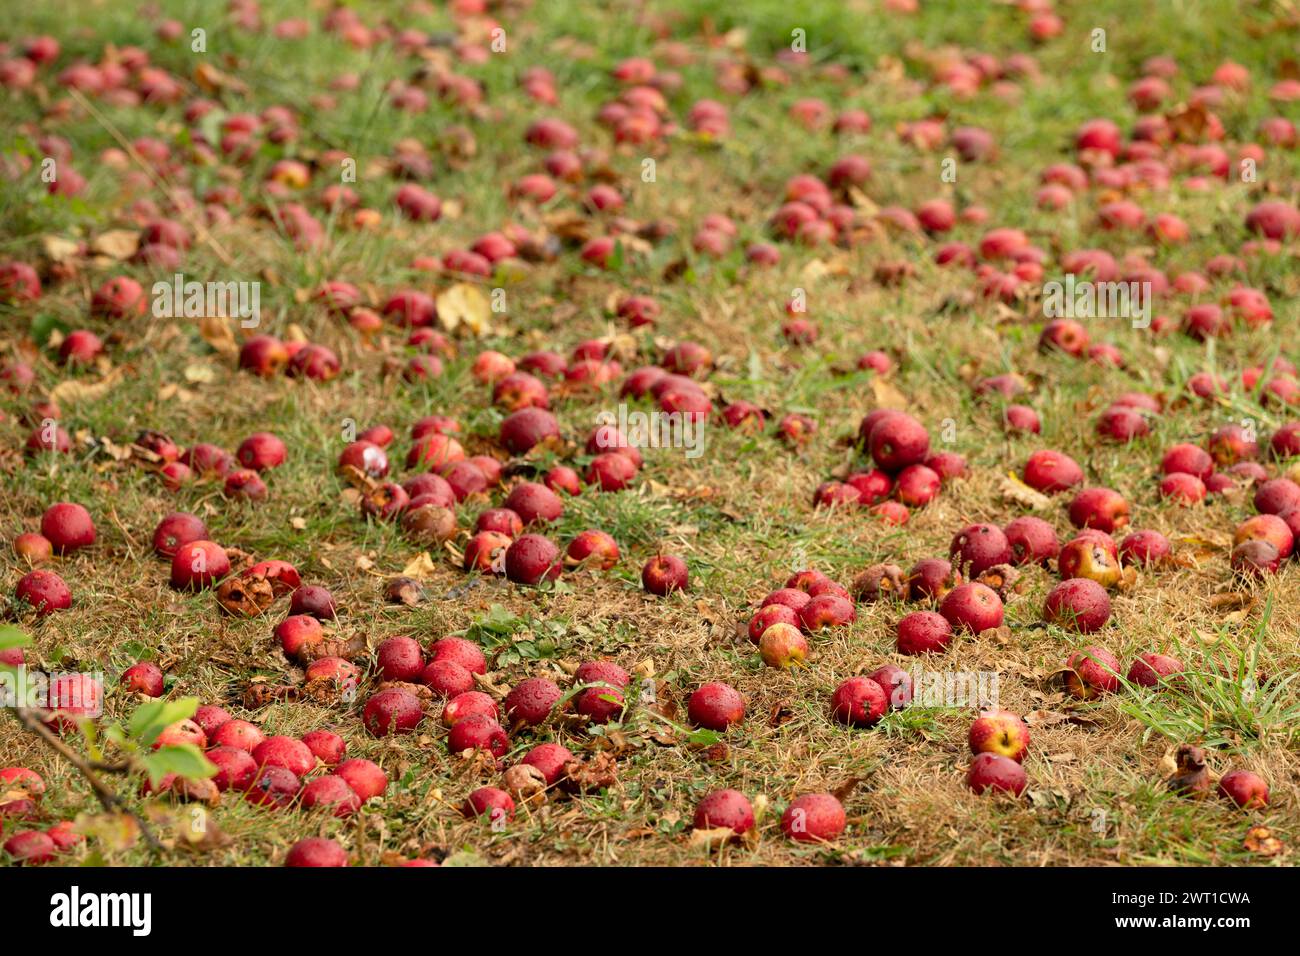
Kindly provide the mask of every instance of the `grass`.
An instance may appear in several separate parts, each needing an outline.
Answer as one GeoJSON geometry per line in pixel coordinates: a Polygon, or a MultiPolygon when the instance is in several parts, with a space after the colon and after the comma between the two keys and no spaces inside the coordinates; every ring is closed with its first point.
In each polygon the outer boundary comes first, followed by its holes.
{"type": "MultiPolygon", "coordinates": [[[[126,373],[99,395],[58,399],[77,453],[57,461],[22,459],[24,398],[2,397],[0,536],[33,529],[51,501],[80,500],[95,514],[100,542],[58,565],[77,597],[73,610],[28,625],[43,665],[118,673],[140,658],[162,664],[170,693],[217,702],[279,734],[330,726],[390,773],[390,791],[352,822],[265,811],[228,798],[211,814],[229,841],[168,863],[270,865],[303,835],[334,835],[364,865],[412,856],[513,865],[956,865],[1279,864],[1242,848],[1247,827],[1263,823],[1288,845],[1297,839],[1300,618],[1296,562],[1262,583],[1236,580],[1226,562],[1231,529],[1254,509],[1241,493],[1187,510],[1168,506],[1154,491],[1162,449],[1247,418],[1266,436],[1290,414],[1239,386],[1240,369],[1294,353],[1297,283],[1288,254],[1248,259],[1245,281],[1268,292],[1276,322],[1209,345],[1098,321],[1091,330],[1125,354],[1124,370],[1036,353],[1041,316],[1030,302],[1000,311],[970,298],[970,273],[934,266],[932,242],[891,235],[845,250],[781,245],[782,263],[768,271],[747,267],[740,249],[760,238],[789,178],[858,151],[872,159],[871,204],[912,207],[937,194],[989,209],[991,223],[1020,226],[1049,253],[1101,247],[1120,260],[1135,245],[1170,275],[1240,246],[1244,211],[1263,197],[1295,198],[1295,152],[1270,149],[1258,183],[1137,193],[1145,209],[1179,213],[1194,229],[1185,246],[1146,248],[1142,239],[1092,230],[1094,193],[1054,215],[1031,202],[1041,167],[1071,160],[1073,130],[1095,115],[1135,122],[1123,90],[1149,55],[1175,56],[1179,99],[1228,58],[1251,68],[1253,88],[1221,110],[1228,143],[1253,140],[1260,119],[1295,110],[1266,96],[1295,42],[1286,30],[1255,31],[1279,13],[1275,5],[1143,4],[1061,3],[1068,35],[1034,48],[1014,7],[927,2],[914,18],[881,14],[874,3],[729,5],[699,0],[611,3],[578,17],[563,3],[503,9],[509,54],[454,68],[483,85],[483,108],[465,109],[430,92],[427,112],[407,115],[386,105],[385,84],[414,77],[419,63],[385,44],[359,51],[319,29],[320,10],[266,0],[265,22],[304,15],[317,26],[300,42],[242,30],[203,3],[161,2],[166,15],[207,30],[207,60],[249,86],[217,93],[222,116],[287,103],[301,114],[298,143],[262,146],[246,165],[179,166],[168,185],[196,193],[228,181],[245,199],[231,224],[212,229],[234,266],[200,242],[183,263],[188,276],[261,281],[265,331],[325,342],[339,354],[344,372],[326,385],[242,375],[185,320],[108,323],[88,316],[88,292],[110,273],[158,281],[144,265],[85,266],[30,307],[0,309],[0,353],[32,362],[42,391],[126,373]],[[521,589],[434,561],[421,606],[385,605],[383,586],[420,552],[391,527],[362,521],[332,468],[348,425],[390,424],[399,465],[409,424],[430,413],[456,416],[469,454],[489,452],[501,417],[467,373],[474,354],[489,347],[514,355],[620,335],[632,369],[681,338],[702,342],[716,357],[714,405],[739,399],[815,418],[818,432],[804,449],[710,424],[703,457],[653,450],[634,490],[572,498],[551,536],[561,543],[588,526],[613,533],[625,555],[613,573],[578,572],[545,589],[521,589]],[[903,565],[946,552],[953,533],[973,520],[1004,523],[1025,510],[999,494],[1000,481],[1038,447],[1061,448],[1133,503],[1133,525],[1165,532],[1189,559],[1115,595],[1112,624],[1095,638],[1125,662],[1150,649],[1180,656],[1183,682],[1155,693],[1131,687],[1087,705],[1066,698],[1050,677],[1084,640],[1038,622],[1053,573],[1026,568],[1003,642],[962,638],[929,668],[1000,674],[1001,705],[1031,718],[1030,797],[1017,803],[972,797],[962,784],[971,711],[928,707],[896,713],[868,732],[830,722],[825,701],[840,681],[892,661],[896,606],[863,605],[853,626],[815,640],[811,666],[787,673],[762,669],[742,632],[749,608],[796,569],[812,565],[843,581],[878,560],[903,565]],[[256,621],[223,617],[210,595],[177,595],[147,544],[158,519],[172,509],[199,513],[221,543],[288,561],[341,598],[341,631],[365,637],[470,635],[489,652],[494,687],[544,673],[564,682],[582,659],[610,657],[654,684],[669,723],[643,706],[597,732],[563,722],[512,737],[512,756],[543,740],[617,755],[618,786],[529,808],[501,834],[464,820],[455,809],[471,789],[497,781],[480,763],[449,757],[435,720],[411,737],[376,739],[364,733],[356,703],[302,701],[242,707],[249,682],[292,683],[302,676],[270,636],[283,607],[256,621]],[[608,273],[581,264],[573,251],[500,283],[509,308],[491,337],[459,341],[460,355],[428,387],[407,385],[390,367],[407,359],[400,334],[365,341],[306,295],[326,278],[357,282],[374,304],[405,285],[437,293],[447,282],[410,266],[415,255],[444,253],[516,219],[535,231],[580,206],[569,191],[536,211],[512,205],[503,186],[538,167],[522,131],[539,115],[563,116],[601,150],[634,219],[674,221],[675,235],[608,273]],[[862,415],[897,392],[944,447],[967,455],[973,472],[896,530],[856,512],[812,510],[812,490],[835,471],[860,461],[848,444],[862,415]],[[593,117],[618,91],[607,70],[627,55],[666,59],[661,23],[692,52],[669,106],[680,119],[700,97],[726,101],[734,132],[719,144],[682,136],[661,147],[618,146],[593,117]],[[233,448],[252,431],[274,430],[292,449],[262,504],[229,503],[210,482],[168,494],[149,470],[112,458],[99,438],[124,446],[144,427],[233,448]],[[357,158],[362,203],[383,212],[380,228],[361,231],[317,204],[337,169],[319,165],[303,199],[327,229],[320,249],[298,251],[257,208],[270,164],[289,156],[316,164],[329,148],[357,158]],[[1167,794],[1163,761],[1184,741],[1208,746],[1215,771],[1243,765],[1270,780],[1272,808],[1249,815],[1167,794]],[[1032,50],[1043,72],[1009,103],[987,93],[967,100],[924,82],[931,55],[945,47],[1003,55],[1032,50]],[[896,125],[936,114],[995,134],[998,161],[961,164],[956,185],[938,181],[940,158],[901,143],[896,125]],[[435,225],[412,225],[394,215],[384,162],[407,137],[430,151],[433,189],[453,210],[435,225]],[[745,791],[760,807],[759,839],[708,851],[688,839],[695,802],[723,785],[745,791]],[[851,826],[832,847],[795,847],[776,828],[785,803],[810,789],[843,789],[851,826]],[[718,92],[718,66],[728,58],[767,67],[801,27],[814,63],[846,65],[848,82],[809,67],[742,97],[718,92]],[[686,696],[704,680],[727,680],[747,696],[749,718],[718,741],[684,732],[686,696]],[[1149,435],[1123,447],[1100,442],[1093,421],[1116,394],[1141,388],[1170,399],[1149,435]],[[1003,435],[1000,403],[973,394],[977,379],[1010,371],[1025,377],[1042,435],[1003,435]],[[802,132],[786,113],[803,96],[868,110],[875,124],[864,137],[802,132]],[[639,567],[661,549],[689,560],[692,591],[657,600],[641,592],[639,567]],[[56,365],[52,345],[75,328],[92,328],[110,343],[107,360],[74,373],[56,365]],[[739,225],[737,249],[716,260],[690,248],[696,222],[721,210],[739,225]],[[650,292],[664,308],[657,328],[628,332],[606,309],[613,294],[650,292]],[[779,336],[786,301],[801,288],[821,334],[815,347],[797,350],[779,336]],[[1189,376],[1211,368],[1237,384],[1213,405],[1179,400],[1189,376]],[[557,75],[559,105],[541,108],[523,95],[517,79],[532,64],[557,75]],[[853,362],[876,347],[897,360],[886,390],[853,362]],[[877,264],[910,261],[916,275],[895,288],[871,281],[877,264]],[[473,161],[460,164],[440,149],[459,127],[475,141],[473,161]],[[1092,27],[1108,29],[1107,53],[1087,51],[1092,27]],[[360,79],[354,92],[330,91],[344,71],[360,79]],[[640,180],[645,155],[656,158],[656,181],[640,180]],[[1212,600],[1228,591],[1245,595],[1227,611],[1212,600]]],[[[34,96],[4,92],[0,153],[40,158],[42,134],[64,136],[88,188],[76,201],[47,196],[32,176],[0,177],[0,256],[39,262],[45,236],[87,239],[109,228],[137,228],[131,203],[146,197],[170,215],[167,197],[96,158],[116,140],[82,109],[51,117],[34,96]]],[[[0,40],[50,32],[65,46],[59,65],[134,44],[191,86],[198,54],[159,41],[133,8],[105,3],[14,10],[0,40]]],[[[32,766],[46,776],[48,821],[95,812],[92,796],[70,768],[2,725],[0,763],[32,766]]],[[[155,137],[186,154],[183,105],[132,108],[95,103],[124,138],[155,137]]],[[[579,467],[596,412],[618,405],[615,387],[560,395],[554,405],[579,467]]],[[[458,28],[445,9],[415,16],[397,3],[356,4],[363,20],[443,34],[458,28]]],[[[147,853],[103,832],[75,860],[150,863],[147,853]]],[[[106,717],[126,719],[139,701],[111,692],[106,717]]],[[[1041,513],[1068,534],[1063,502],[1041,513]]],[[[983,228],[961,223],[953,237],[976,243],[983,228]]],[[[481,503],[466,503],[458,517],[469,528],[481,503]]],[[[24,569],[5,558],[9,591],[24,569]]]]}

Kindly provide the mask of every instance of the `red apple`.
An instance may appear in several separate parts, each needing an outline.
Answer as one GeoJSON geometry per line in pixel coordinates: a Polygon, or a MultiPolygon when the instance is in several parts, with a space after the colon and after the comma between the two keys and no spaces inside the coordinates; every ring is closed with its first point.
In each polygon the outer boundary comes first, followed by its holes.
{"type": "Polygon", "coordinates": [[[1118,690],[1120,685],[1120,665],[1118,659],[1106,649],[1098,646],[1091,646],[1071,654],[1066,663],[1068,670],[1065,676],[1065,685],[1068,692],[1081,699],[1089,699],[1118,690]]]}
{"type": "Polygon", "coordinates": [[[991,710],[983,713],[974,721],[969,731],[968,740],[972,753],[993,753],[1019,762],[1023,761],[1030,742],[1030,731],[1023,719],[1011,712],[1000,710],[991,710]]]}
{"type": "Polygon", "coordinates": [[[1018,797],[1023,793],[1027,782],[1026,774],[1020,763],[1006,756],[990,752],[980,752],[973,760],[967,774],[966,781],[968,787],[976,794],[983,794],[990,790],[1008,793],[1018,797]]]}

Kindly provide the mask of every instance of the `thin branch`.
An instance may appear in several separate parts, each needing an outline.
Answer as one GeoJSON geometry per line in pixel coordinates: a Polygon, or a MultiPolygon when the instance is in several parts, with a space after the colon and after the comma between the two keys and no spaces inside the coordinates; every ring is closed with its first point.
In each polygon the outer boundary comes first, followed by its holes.
{"type": "Polygon", "coordinates": [[[122,802],[121,798],[100,779],[96,772],[127,773],[131,768],[129,763],[110,764],[88,761],[62,741],[59,736],[50,730],[33,710],[25,708],[15,708],[12,712],[17,720],[23,727],[37,736],[49,747],[74,766],[88,782],[106,812],[119,812],[127,814],[136,822],[147,844],[154,850],[160,852],[164,849],[147,824],[134,810],[122,802]]]}

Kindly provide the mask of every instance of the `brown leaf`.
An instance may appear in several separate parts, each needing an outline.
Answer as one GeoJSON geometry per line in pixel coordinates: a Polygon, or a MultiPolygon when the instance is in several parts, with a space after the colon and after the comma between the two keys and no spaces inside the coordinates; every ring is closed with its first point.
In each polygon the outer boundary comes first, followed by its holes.
{"type": "Polygon", "coordinates": [[[1049,711],[1040,709],[1025,714],[1023,719],[1028,726],[1041,726],[1045,727],[1053,724],[1068,721],[1067,715],[1059,712],[1049,711]]]}
{"type": "Polygon", "coordinates": [[[1208,115],[1205,107],[1199,104],[1181,106],[1166,116],[1170,128],[1177,138],[1185,142],[1196,142],[1200,141],[1209,121],[1208,115]]]}
{"type": "Polygon", "coordinates": [[[854,776],[848,778],[831,791],[832,795],[842,802],[847,799],[860,782],[862,778],[854,776]]]}
{"type": "Polygon", "coordinates": [[[209,94],[216,93],[223,89],[227,89],[240,94],[246,94],[250,91],[248,85],[242,81],[228,75],[219,70],[208,61],[204,60],[199,63],[194,72],[194,78],[197,85],[209,94]]]}
{"type": "Polygon", "coordinates": [[[57,404],[98,400],[108,393],[125,374],[126,370],[123,366],[114,369],[98,382],[88,383],[73,379],[65,380],[50,391],[49,399],[57,404]]]}
{"type": "Polygon", "coordinates": [[[219,806],[221,799],[220,791],[211,779],[190,779],[178,776],[171,785],[172,792],[180,799],[187,802],[203,803],[209,806],[219,806]]]}
{"type": "Polygon", "coordinates": [[[111,441],[107,436],[101,436],[96,442],[103,452],[116,461],[125,461],[145,450],[133,445],[125,446],[120,446],[111,441]]]}
{"type": "Polygon", "coordinates": [[[207,810],[201,806],[192,806],[176,814],[172,830],[174,835],[174,845],[178,848],[194,852],[203,852],[224,847],[230,844],[231,840],[220,828],[207,810]]]}
{"type": "Polygon", "coordinates": [[[220,354],[232,357],[237,356],[240,350],[233,333],[231,325],[227,318],[218,316],[207,316],[199,319],[199,329],[200,335],[207,344],[220,354]]]}
{"type": "Polygon", "coordinates": [[[726,844],[736,838],[737,834],[730,826],[704,829],[692,829],[688,841],[689,849],[712,849],[726,844]]]}
{"type": "Polygon", "coordinates": [[[770,709],[768,721],[768,725],[772,727],[777,727],[793,719],[795,715],[792,707],[789,701],[781,700],[774,704],[770,709]]]}
{"type": "Polygon", "coordinates": [[[599,752],[587,760],[577,757],[565,763],[563,771],[564,775],[562,786],[571,792],[584,793],[613,788],[618,784],[616,762],[608,752],[599,752]]]}
{"type": "Polygon", "coordinates": [[[1208,602],[1209,609],[1222,612],[1244,609],[1249,609],[1255,601],[1250,594],[1241,592],[1226,592],[1211,596],[1208,602]]]}

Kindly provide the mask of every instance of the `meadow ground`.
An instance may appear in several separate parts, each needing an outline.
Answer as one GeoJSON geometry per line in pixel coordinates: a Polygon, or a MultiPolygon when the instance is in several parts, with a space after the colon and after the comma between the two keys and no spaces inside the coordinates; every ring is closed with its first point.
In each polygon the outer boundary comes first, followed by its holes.
{"type": "MultiPolygon", "coordinates": [[[[135,45],[182,81],[185,98],[162,106],[71,96],[45,67],[34,89],[0,91],[0,154],[29,156],[29,170],[0,178],[0,256],[65,271],[36,303],[0,307],[0,355],[30,363],[75,444],[72,455],[24,457],[31,395],[2,397],[0,536],[35,530],[51,501],[81,501],[96,516],[98,543],[56,564],[76,595],[72,609],[37,620],[16,606],[12,616],[34,637],[28,660],[106,675],[105,721],[127,718],[141,700],[115,688],[117,674],[140,659],[164,669],[169,697],[197,696],[280,735],[330,727],[390,775],[389,792],[347,821],[226,799],[210,813],[225,838],[199,851],[156,854],[108,827],[81,776],[10,721],[0,725],[0,765],[27,765],[45,776],[44,821],[80,818],[93,835],[67,862],[276,865],[302,836],[331,835],[359,866],[418,856],[497,865],[937,865],[1288,864],[1300,820],[1300,569],[1293,560],[1260,582],[1235,575],[1227,562],[1234,526],[1255,511],[1246,487],[1187,508],[1156,492],[1163,450],[1245,420],[1267,437],[1292,414],[1241,385],[1241,369],[1295,355],[1297,277],[1291,252],[1247,258],[1243,281],[1268,293],[1275,320],[1208,343],[1099,318],[1092,337],[1118,347],[1122,368],[1039,351],[1039,281],[1005,302],[985,300],[971,270],[934,264],[936,245],[1014,226],[1048,254],[1047,279],[1070,249],[1139,255],[1171,276],[1242,251],[1245,213],[1262,198],[1296,200],[1294,148],[1270,147],[1256,180],[1121,190],[1148,211],[1176,213],[1191,229],[1179,245],[1094,227],[1106,189],[1084,190],[1062,211],[1035,206],[1042,168],[1075,160],[1074,133],[1085,120],[1109,116],[1127,133],[1140,118],[1125,93],[1150,56],[1174,58],[1170,114],[1227,59],[1245,65],[1254,82],[1218,108],[1229,145],[1254,141],[1262,119],[1296,114],[1269,87],[1295,72],[1296,21],[1287,4],[1060,2],[1063,35],[1035,44],[1016,5],[926,2],[908,16],[872,3],[699,2],[492,5],[508,45],[477,63],[459,59],[454,40],[491,43],[481,20],[403,3],[355,4],[364,25],[415,29],[434,39],[417,55],[384,40],[362,47],[320,26],[329,6],[265,0],[255,31],[222,4],[158,2],[155,16],[134,3],[7,4],[2,41],[49,33],[63,44],[58,68],[135,45]],[[541,589],[465,574],[455,560],[467,533],[425,561],[397,525],[361,518],[353,489],[333,468],[349,426],[391,425],[398,466],[411,422],[434,413],[457,418],[468,454],[496,454],[501,411],[469,371],[479,351],[569,350],[602,337],[630,370],[685,339],[707,346],[716,364],[706,383],[715,409],[740,399],[817,422],[803,447],[708,421],[702,455],[653,449],[631,489],[571,497],[549,536],[562,543],[587,527],[610,532],[624,552],[613,572],[576,571],[541,589]],[[1037,509],[1005,483],[1037,448],[1059,448],[1132,503],[1132,526],[1164,532],[1181,559],[1114,593],[1110,625],[1087,640],[1041,620],[1053,570],[1026,566],[1000,633],[960,638],[925,669],[998,675],[1001,707],[1026,715],[1033,733],[1023,800],[979,798],[964,787],[970,707],[908,707],[866,731],[833,723],[826,703],[840,681],[895,661],[896,603],[859,604],[854,624],[815,637],[808,667],[764,668],[743,632],[753,607],[793,571],[811,566],[846,584],[867,565],[943,556],[959,528],[1036,512],[1069,537],[1064,495],[1037,509]],[[217,541],[263,559],[285,559],[340,600],[339,630],[366,640],[465,633],[488,651],[491,689],[543,674],[566,682],[576,663],[600,656],[654,681],[661,712],[639,705],[603,728],[562,722],[512,736],[510,761],[544,739],[616,757],[617,785],[526,807],[501,831],[461,816],[465,794],[499,779],[482,761],[449,755],[434,717],[413,734],[375,738],[361,724],[370,675],[354,700],[281,700],[245,708],[248,688],[302,679],[271,634],[284,605],[249,620],[223,614],[210,593],[177,593],[149,541],[159,517],[176,509],[201,515],[217,541]],[[241,373],[225,342],[193,319],[106,320],[89,314],[90,293],[109,275],[165,279],[156,266],[79,255],[50,240],[88,241],[110,230],[139,230],[138,199],[174,216],[176,191],[199,196],[224,183],[241,199],[183,258],[187,276],[261,281],[262,333],[328,344],[343,370],[327,383],[241,373]],[[852,442],[862,415],[879,406],[903,407],[929,427],[935,447],[965,454],[971,470],[898,528],[854,508],[813,509],[813,489],[865,461],[852,442]],[[941,239],[874,226],[853,245],[778,243],[780,264],[762,269],[745,260],[796,173],[821,173],[847,152],[869,157],[873,175],[853,197],[860,220],[936,198],[988,210],[987,224],[963,222],[941,239]],[[374,307],[399,287],[437,293],[463,280],[505,293],[482,338],[456,329],[457,353],[430,382],[405,382],[404,329],[363,336],[310,296],[327,279],[353,282],[374,307]],[[142,429],[232,449],[254,431],[274,431],[290,450],[261,503],[227,500],[218,480],[166,492],[154,471],[122,452],[142,429]],[[609,73],[628,56],[681,64],[666,102],[679,123],[702,97],[727,104],[730,131],[715,139],[683,129],[649,143],[617,143],[595,115],[624,89],[609,73]],[[1147,650],[1178,656],[1192,675],[1182,689],[1129,689],[1084,703],[1066,695],[1056,676],[1066,655],[1085,643],[1103,643],[1125,664],[1147,650]],[[600,156],[591,177],[540,206],[512,201],[507,186],[540,166],[524,130],[543,116],[563,117],[600,156]],[[298,140],[194,163],[186,103],[201,95],[220,104],[207,123],[284,104],[298,113],[298,140]],[[563,254],[468,281],[412,267],[512,222],[563,242],[563,254]],[[1180,743],[1207,746],[1213,771],[1247,767],[1270,782],[1271,806],[1252,813],[1168,793],[1169,761],[1180,743]],[[579,259],[576,245],[605,231],[575,197],[602,179],[626,196],[628,218],[676,227],[658,242],[628,240],[608,270],[579,259]],[[253,208],[284,201],[262,191],[267,169],[287,156],[311,165],[301,199],[324,225],[322,242],[304,249],[253,208]],[[761,812],[755,838],[716,848],[690,838],[695,803],[718,786],[745,792],[761,812]],[[966,97],[934,78],[938,61],[975,53],[1032,55],[1040,74],[966,97]],[[780,834],[779,813],[800,792],[841,792],[850,825],[830,845],[795,845],[780,834]],[[958,164],[955,184],[940,178],[948,144],[922,151],[903,137],[904,124],[934,117],[991,132],[997,156],[958,164]],[[432,169],[418,180],[444,200],[439,222],[411,223],[392,208],[394,148],[408,138],[424,147],[432,169]],[[688,693],[705,680],[728,681],[748,699],[748,719],[716,740],[683,727],[688,693]],[[1099,438],[1095,420],[1118,395],[1136,390],[1162,397],[1148,434],[1124,445],[1099,438]],[[1007,434],[1000,401],[976,394],[974,383],[1007,372],[1022,377],[1042,434],[1007,434]],[[45,134],[64,137],[87,186],[78,197],[50,196],[37,176],[45,134]],[[182,158],[164,188],[102,153],[151,136],[182,158]],[[854,135],[801,128],[789,108],[806,97],[871,114],[871,131],[854,135]],[[359,204],[380,214],[371,228],[319,203],[338,176],[329,149],[356,159],[359,204]],[[690,591],[656,598],[641,590],[640,566],[659,551],[687,559],[690,591]],[[57,345],[76,328],[94,329],[108,346],[93,367],[73,371],[56,362],[57,345]],[[698,222],[710,212],[729,215],[741,235],[721,257],[691,248],[698,222]],[[609,307],[627,293],[651,294],[663,308],[655,327],[631,329],[609,307]],[[782,338],[787,302],[801,290],[820,335],[805,347],[782,338]],[[385,602],[385,583],[406,568],[421,578],[428,598],[415,607],[385,602]],[[165,18],[206,30],[206,53],[154,35],[165,18]],[[469,105],[436,93],[445,71],[478,81],[482,99],[469,105]],[[554,106],[527,97],[519,77],[537,65],[554,73],[554,106]],[[429,90],[423,112],[393,109],[387,88],[396,79],[429,90]],[[1212,402],[1188,396],[1187,379],[1212,369],[1232,386],[1212,402]],[[856,370],[857,357],[878,348],[895,360],[889,375],[856,370]],[[269,26],[295,16],[311,24],[304,39],[276,39],[269,26]],[[750,90],[720,91],[719,75],[740,73],[750,90]],[[892,283],[879,267],[904,261],[914,272],[892,283]],[[779,57],[804,30],[807,58],[779,57]],[[1105,52],[1090,49],[1094,29],[1106,30],[1105,52]]],[[[598,412],[618,408],[617,381],[597,390],[552,385],[552,407],[571,446],[538,457],[541,466],[576,458],[598,412]]],[[[1192,298],[1172,295],[1155,308],[1179,318],[1192,298]]],[[[460,528],[471,530],[482,500],[461,503],[460,528]]],[[[28,569],[6,554],[6,593],[28,569]]]]}

